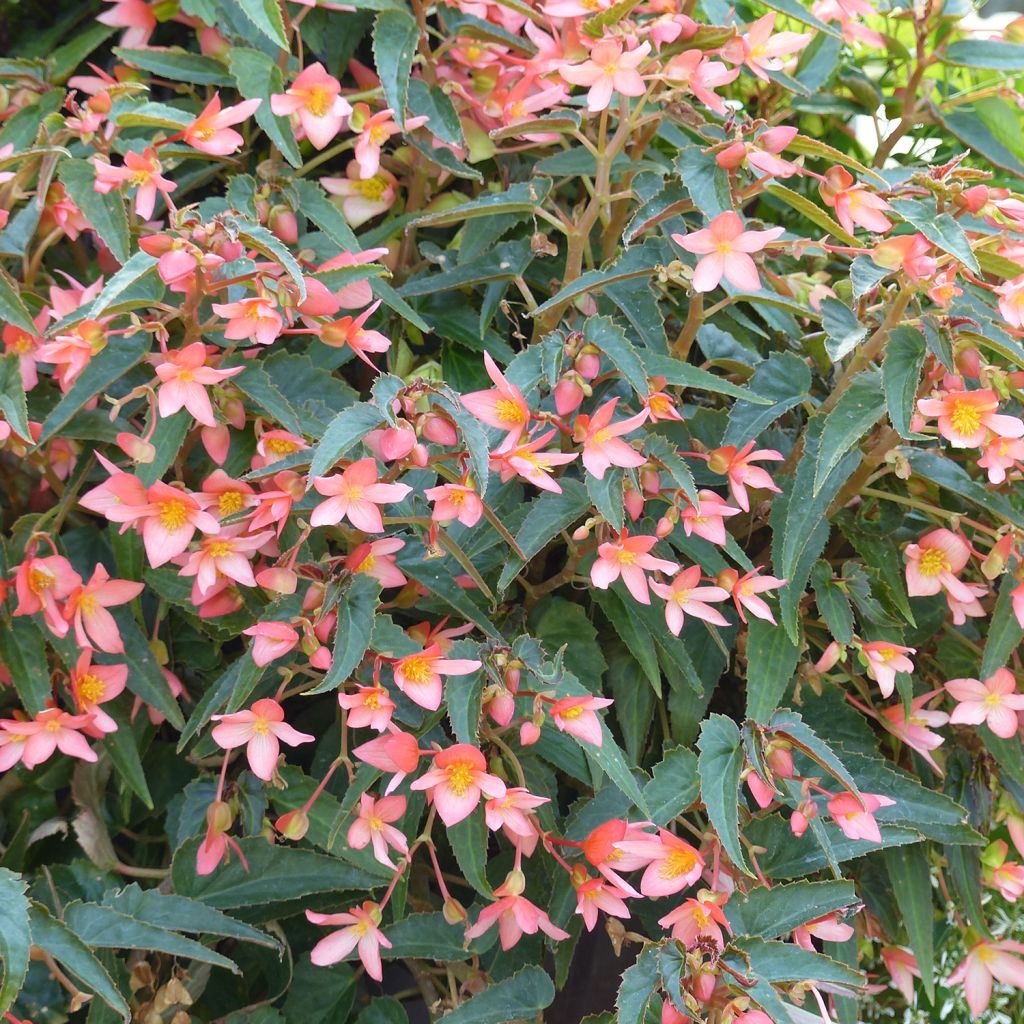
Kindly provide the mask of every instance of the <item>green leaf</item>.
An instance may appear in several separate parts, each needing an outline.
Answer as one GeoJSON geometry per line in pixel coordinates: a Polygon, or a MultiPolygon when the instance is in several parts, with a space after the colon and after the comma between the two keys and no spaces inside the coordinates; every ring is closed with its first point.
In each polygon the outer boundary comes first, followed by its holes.
{"type": "Polygon", "coordinates": [[[409,83],[409,92],[407,101],[410,112],[413,116],[427,116],[429,130],[439,140],[449,145],[462,147],[465,141],[464,135],[457,111],[447,93],[437,85],[428,85],[422,78],[412,78],[409,83]]]}
{"type": "Polygon", "coordinates": [[[766,939],[772,939],[788,933],[803,924],[855,904],[857,896],[853,883],[845,880],[815,882],[803,880],[795,883],[767,888],[757,886],[745,894],[735,893],[723,909],[736,936],[748,935],[766,939]]]}
{"type": "Polygon", "coordinates": [[[316,687],[305,691],[308,696],[337,689],[349,679],[362,660],[369,645],[380,594],[379,582],[364,573],[355,575],[348,589],[338,602],[336,636],[331,665],[323,679],[316,687]]]}
{"type": "Polygon", "coordinates": [[[228,53],[228,60],[232,75],[242,97],[248,100],[259,99],[263,100],[253,116],[271,141],[291,165],[296,168],[301,166],[302,158],[288,118],[275,115],[271,109],[270,96],[285,92],[282,71],[272,58],[260,50],[243,47],[232,47],[228,53]]]}
{"type": "Polygon", "coordinates": [[[36,335],[37,331],[32,318],[24,304],[19,293],[18,284],[8,275],[6,271],[0,268],[0,319],[15,325],[31,335],[36,335]]]}
{"type": "Polygon", "coordinates": [[[540,966],[530,965],[508,978],[494,983],[480,993],[440,1018],[439,1024],[502,1024],[506,1022],[534,1018],[553,1002],[555,995],[554,985],[546,972],[540,966]]]}
{"type": "Polygon", "coordinates": [[[513,241],[500,243],[487,253],[478,259],[438,274],[424,273],[411,278],[399,290],[401,296],[407,298],[431,295],[437,292],[500,281],[506,281],[522,275],[534,258],[528,239],[517,239],[513,241]]]}
{"type": "Polygon", "coordinates": [[[613,467],[606,471],[601,480],[587,473],[586,484],[591,502],[600,515],[617,531],[621,531],[624,523],[624,502],[623,493],[624,473],[617,467],[613,467]]]}
{"type": "Polygon", "coordinates": [[[441,912],[429,913],[414,913],[385,929],[385,935],[392,943],[392,949],[381,949],[384,959],[420,958],[445,962],[469,960],[471,953],[464,946],[464,929],[447,923],[441,912]]]}
{"type": "Polygon", "coordinates": [[[1016,526],[1024,528],[1024,515],[1003,495],[972,479],[961,465],[939,453],[922,449],[906,448],[902,452],[906,455],[913,472],[1001,517],[1016,526]]]}
{"type": "Polygon", "coordinates": [[[30,911],[31,942],[57,960],[65,970],[85,988],[95,993],[128,1024],[132,1017],[132,1013],[124,997],[112,980],[106,969],[81,940],[61,922],[53,918],[45,908],[38,904],[32,904],[30,911]]]}
{"type": "Polygon", "coordinates": [[[802,4],[795,0],[764,0],[764,6],[811,27],[815,31],[824,33],[840,39],[840,33],[836,29],[817,18],[802,4]]]}
{"type": "Polygon", "coordinates": [[[339,210],[316,183],[303,178],[294,178],[288,184],[298,192],[300,211],[343,250],[355,253],[360,252],[361,248],[355,236],[339,210]]]}
{"type": "Polygon", "coordinates": [[[947,64],[976,69],[1010,72],[1024,72],[1024,46],[1015,43],[992,39],[960,39],[951,44],[938,54],[940,60],[947,64]]]}
{"type": "Polygon", "coordinates": [[[460,396],[445,384],[435,386],[442,404],[451,415],[468,449],[478,495],[483,499],[487,493],[489,478],[489,457],[487,432],[478,419],[463,406],[460,396]]]}
{"type": "Polygon", "coordinates": [[[185,723],[180,708],[171,691],[161,668],[154,656],[147,640],[127,606],[123,606],[112,613],[117,623],[124,645],[124,653],[113,660],[128,665],[127,687],[148,705],[162,714],[177,729],[182,729],[185,723]]]}
{"type": "Polygon", "coordinates": [[[656,997],[660,976],[658,960],[658,946],[648,945],[641,952],[635,963],[623,973],[616,1001],[617,1017],[617,1024],[644,1024],[649,1006],[656,997]]]}
{"type": "Polygon", "coordinates": [[[728,172],[717,164],[715,155],[696,146],[683,148],[676,159],[676,167],[689,193],[695,208],[709,220],[734,207],[728,172]]]}
{"type": "Polygon", "coordinates": [[[854,793],[858,793],[858,785],[850,771],[828,743],[821,739],[813,729],[805,723],[801,715],[791,709],[781,709],[772,716],[770,726],[771,732],[784,736],[798,749],[839,780],[843,786],[854,793]]]}
{"type": "Polygon", "coordinates": [[[486,871],[489,837],[483,811],[479,809],[466,818],[445,830],[459,866],[460,873],[473,888],[484,897],[491,898],[493,890],[488,881],[486,871]]]}
{"type": "Polygon", "coordinates": [[[330,423],[313,453],[309,474],[310,487],[314,477],[324,475],[368,433],[382,424],[385,418],[382,412],[375,406],[368,403],[359,403],[339,412],[330,423]]]}
{"type": "Polygon", "coordinates": [[[5,1013],[14,1003],[28,970],[30,946],[29,903],[25,896],[27,884],[21,877],[4,868],[0,868],[0,958],[3,970],[2,981],[0,985],[0,1014],[5,1013]]]}
{"type": "Polygon", "coordinates": [[[134,49],[114,46],[113,51],[116,56],[128,64],[169,80],[205,85],[230,86],[234,84],[223,64],[212,58],[189,52],[180,48],[148,47],[144,49],[134,49]]]}
{"type": "Polygon", "coordinates": [[[831,958],[790,943],[752,938],[733,940],[732,946],[741,952],[749,966],[749,970],[740,970],[770,983],[801,982],[822,982],[854,989],[861,987],[865,980],[862,974],[831,958]]]}
{"type": "Polygon", "coordinates": [[[811,580],[815,594],[815,599],[820,613],[833,637],[841,643],[847,645],[852,644],[854,625],[853,613],[844,589],[836,582],[831,565],[827,561],[819,560],[812,569],[811,580]]]}
{"type": "Polygon", "coordinates": [[[788,411],[798,406],[807,399],[811,384],[811,373],[805,361],[791,352],[773,352],[768,359],[758,364],[749,382],[749,391],[765,401],[761,403],[745,400],[735,402],[729,414],[729,422],[722,443],[739,446],[757,437],[760,433],[788,411]]]}
{"type": "Polygon", "coordinates": [[[934,1002],[934,937],[935,909],[933,903],[930,868],[925,844],[918,844],[889,848],[883,853],[897,906],[907,931],[929,1000],[934,1002]]]}
{"type": "Polygon", "coordinates": [[[197,876],[195,872],[196,849],[201,841],[197,836],[183,844],[175,853],[172,864],[172,880],[176,893],[192,898],[217,909],[267,907],[268,920],[274,917],[273,903],[303,898],[315,893],[352,891],[364,894],[383,883],[381,879],[344,861],[304,849],[274,846],[261,837],[243,838],[238,841],[248,864],[248,872],[235,855],[229,863],[220,865],[214,875],[197,876]]]}
{"type": "Polygon", "coordinates": [[[650,811],[650,820],[660,826],[666,825],[690,806],[699,797],[699,779],[697,758],[692,751],[684,747],[675,747],[667,751],[662,761],[653,768],[651,781],[645,785],[644,796],[650,811]]]}
{"type": "Polygon", "coordinates": [[[914,328],[906,325],[899,325],[890,330],[886,343],[882,374],[886,406],[893,428],[906,440],[920,439],[921,435],[911,431],[910,422],[915,410],[914,404],[919,384],[926,348],[923,334],[914,328]]]}
{"type": "Polygon", "coordinates": [[[159,259],[141,250],[132,255],[124,265],[106,283],[102,291],[91,305],[86,307],[82,315],[94,319],[117,305],[130,289],[142,279],[154,272],[159,259]]]}
{"type": "Polygon", "coordinates": [[[94,189],[95,170],[92,164],[85,160],[76,159],[61,162],[59,177],[70,197],[121,265],[127,263],[130,253],[130,235],[127,215],[123,196],[116,190],[104,195],[94,189]]]}
{"type": "Polygon", "coordinates": [[[661,695],[661,669],[659,665],[657,651],[651,642],[651,638],[644,624],[628,611],[618,593],[611,589],[603,591],[596,589],[592,593],[592,597],[641,667],[654,693],[661,695]]]}
{"type": "Polygon", "coordinates": [[[194,119],[193,115],[187,111],[158,102],[145,102],[128,108],[116,114],[115,119],[119,127],[132,127],[165,128],[175,133],[190,124],[194,119]]]}
{"type": "Polygon", "coordinates": [[[448,209],[427,213],[417,217],[412,223],[415,227],[437,227],[446,226],[477,218],[513,213],[530,213],[546,199],[552,187],[551,179],[535,178],[525,182],[514,183],[506,191],[486,193],[471,201],[448,209]]]}
{"type": "Polygon", "coordinates": [[[749,403],[764,406],[772,406],[772,398],[763,397],[746,388],[735,385],[729,381],[697,366],[673,358],[648,351],[644,351],[642,359],[648,377],[656,376],[665,378],[667,384],[725,395],[744,400],[749,403]]]}
{"type": "Polygon", "coordinates": [[[746,873],[750,873],[740,839],[738,819],[741,783],[740,778],[745,759],[739,729],[731,719],[719,714],[712,714],[703,722],[698,743],[699,752],[698,765],[701,799],[707,810],[709,818],[725,850],[735,865],[746,873]]]}
{"type": "MultiPolygon", "coordinates": [[[[449,720],[457,742],[479,745],[479,732],[481,721],[483,692],[486,679],[483,669],[479,669],[468,675],[448,680],[446,692],[446,702],[449,720]]],[[[479,660],[480,646],[470,641],[460,641],[453,646],[451,657],[479,660]]]]}
{"type": "Polygon", "coordinates": [[[816,496],[842,457],[852,450],[880,419],[885,412],[885,396],[883,390],[881,373],[876,370],[865,370],[855,376],[825,419],[821,433],[813,492],[816,496]]]}
{"type": "Polygon", "coordinates": [[[799,658],[799,647],[791,641],[786,631],[759,618],[751,618],[748,625],[747,652],[747,692],[746,711],[747,717],[758,723],[767,723],[778,706],[794,676],[799,658]]]}
{"type": "Polygon", "coordinates": [[[31,618],[18,617],[10,619],[10,624],[0,628],[0,660],[10,672],[13,683],[24,710],[34,717],[44,710],[54,695],[46,655],[46,649],[42,633],[31,618]]]}
{"type": "Polygon", "coordinates": [[[797,135],[786,149],[792,153],[819,157],[831,163],[840,164],[864,176],[873,178],[876,183],[883,188],[889,188],[889,183],[877,171],[870,168],[853,157],[818,139],[803,135],[797,135]]]}
{"type": "Polygon", "coordinates": [[[105,734],[101,741],[118,773],[127,785],[149,809],[153,809],[153,800],[146,779],[133,726],[124,710],[119,705],[108,705],[107,712],[117,724],[117,729],[110,733],[105,734]]]}
{"type": "Polygon", "coordinates": [[[281,49],[285,50],[289,49],[288,39],[278,0],[238,0],[239,9],[264,37],[281,49]]]}
{"type": "MultiPolygon", "coordinates": [[[[939,122],[963,144],[973,150],[985,160],[1004,170],[1024,179],[1024,165],[1015,153],[998,138],[979,115],[979,104],[969,106],[960,106],[950,112],[938,112],[939,122]]],[[[1004,107],[1015,123],[1018,113],[1003,100],[995,100],[1004,107]]]]}
{"type": "Polygon", "coordinates": [[[861,324],[852,310],[845,303],[829,296],[824,299],[821,304],[822,321],[827,337],[825,347],[829,356],[834,362],[838,362],[853,351],[867,335],[867,329],[861,324]]]}
{"type": "Polygon", "coordinates": [[[850,266],[850,275],[853,298],[859,300],[874,289],[883,279],[893,273],[891,269],[878,266],[870,257],[862,255],[854,258],[850,266]]]}
{"type": "Polygon", "coordinates": [[[584,327],[584,340],[601,350],[641,398],[645,398],[648,393],[647,376],[644,365],[636,350],[626,338],[624,330],[609,317],[589,317],[584,327]]]}
{"type": "Polygon", "coordinates": [[[409,1018],[404,1006],[395,998],[386,997],[375,997],[371,1003],[361,1012],[356,1020],[356,1024],[408,1024],[409,1018]]]}
{"type": "Polygon", "coordinates": [[[1013,653],[1024,639],[1024,632],[1019,623],[1013,609],[1012,596],[1017,581],[1007,573],[1002,579],[997,600],[992,614],[988,634],[981,661],[980,678],[987,679],[998,669],[1004,667],[1013,653]]]}
{"type": "Polygon", "coordinates": [[[677,452],[675,445],[662,435],[650,433],[645,437],[644,452],[650,461],[660,464],[669,474],[674,482],[684,494],[696,507],[700,504],[696,485],[691,471],[683,459],[677,452]]]}
{"type": "MultiPolygon", "coordinates": [[[[975,274],[980,273],[978,262],[964,231],[958,222],[948,213],[937,213],[933,204],[917,200],[900,199],[892,201],[891,205],[894,212],[909,223],[929,241],[942,251],[951,255],[975,274]]],[[[1024,47],[1016,47],[1023,51],[1024,47]]]]}
{"type": "MultiPolygon", "coordinates": [[[[282,1010],[286,1024],[344,1024],[348,1021],[356,995],[356,973],[347,963],[336,963],[327,968],[315,965],[306,957],[295,963],[293,976],[282,1010]]],[[[408,1019],[398,1003],[400,1015],[371,1017],[370,1011],[377,1007],[388,1007],[397,1002],[387,997],[377,997],[357,1020],[366,1019],[364,1024],[408,1024],[408,1019]]],[[[250,1017],[247,1024],[259,1024],[250,1017]]]]}
{"type": "MultiPolygon", "coordinates": [[[[269,375],[260,364],[246,359],[243,364],[245,369],[231,378],[233,384],[266,413],[271,420],[298,436],[302,436],[306,431],[303,422],[269,375]]],[[[237,361],[221,365],[238,365],[237,361]]]]}
{"type": "Polygon", "coordinates": [[[765,191],[801,214],[829,234],[851,247],[858,244],[854,236],[849,233],[820,206],[808,197],[778,183],[773,183],[765,186],[765,191]]]}
{"type": "Polygon", "coordinates": [[[415,19],[405,10],[386,10],[378,14],[373,31],[373,47],[374,61],[387,104],[393,110],[393,118],[400,128],[405,129],[405,112],[413,59],[419,41],[420,31],[415,19]]]}

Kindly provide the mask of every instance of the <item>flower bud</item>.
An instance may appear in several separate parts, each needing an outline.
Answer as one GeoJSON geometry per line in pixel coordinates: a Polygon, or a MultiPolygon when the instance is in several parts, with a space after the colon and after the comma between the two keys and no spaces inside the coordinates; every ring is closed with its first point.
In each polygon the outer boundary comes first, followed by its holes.
{"type": "Polygon", "coordinates": [[[814,664],[814,669],[820,673],[827,672],[837,664],[843,652],[843,647],[837,641],[833,640],[825,649],[821,656],[814,664]]]}
{"type": "Polygon", "coordinates": [[[288,839],[296,841],[303,839],[308,832],[309,824],[308,814],[301,808],[280,816],[275,823],[275,827],[280,834],[288,839]]]}
{"type": "Polygon", "coordinates": [[[514,870],[509,872],[504,882],[500,888],[503,895],[508,896],[520,896],[525,890],[526,881],[525,876],[521,870],[514,870]]]}
{"type": "Polygon", "coordinates": [[[256,581],[260,587],[273,593],[284,595],[290,595],[296,592],[298,577],[294,571],[283,567],[270,567],[255,574],[256,581]]]}
{"type": "Polygon", "coordinates": [[[624,490],[624,506],[631,520],[635,521],[639,519],[643,513],[644,505],[644,499],[642,495],[631,486],[624,490]]]}
{"type": "Polygon", "coordinates": [[[716,974],[706,967],[702,967],[698,973],[691,980],[691,992],[700,1003],[708,1003],[713,996],[717,981],[716,974]]]}
{"type": "Polygon", "coordinates": [[[728,170],[733,170],[739,168],[745,162],[747,153],[745,144],[741,141],[736,141],[718,153],[715,158],[717,165],[721,168],[728,170]]]}
{"type": "Polygon", "coordinates": [[[716,579],[716,585],[721,588],[731,593],[739,580],[739,574],[736,569],[728,568],[721,571],[716,579]]]}
{"type": "Polygon", "coordinates": [[[234,816],[230,805],[223,801],[214,801],[208,806],[206,814],[207,822],[210,830],[219,834],[227,832],[232,825],[234,816]]]}
{"type": "Polygon", "coordinates": [[[590,528],[586,525],[582,525],[573,532],[572,537],[573,541],[581,542],[587,540],[590,535],[590,528]]]}
{"type": "Polygon", "coordinates": [[[268,228],[283,242],[290,245],[296,245],[298,241],[298,226],[295,212],[286,206],[278,205],[272,208],[268,216],[268,228]]]}
{"type": "Polygon", "coordinates": [[[671,535],[674,529],[674,524],[668,518],[663,516],[658,521],[655,532],[658,539],[664,539],[671,535]]]}
{"type": "Polygon", "coordinates": [[[525,747],[535,744],[540,739],[541,731],[538,725],[531,721],[523,723],[520,729],[520,744],[525,747]]]}
{"type": "Polygon", "coordinates": [[[126,432],[119,432],[116,436],[116,442],[119,448],[130,458],[138,464],[151,464],[156,457],[156,450],[154,446],[133,434],[126,432]]]}
{"type": "Polygon", "coordinates": [[[585,380],[592,380],[597,377],[600,372],[600,351],[592,345],[585,345],[581,350],[575,361],[574,368],[585,380]]]}
{"type": "Polygon", "coordinates": [[[983,575],[990,580],[994,580],[1003,573],[1014,545],[1014,536],[1010,533],[1006,533],[998,540],[982,563],[981,568],[983,575]]]}
{"type": "Polygon", "coordinates": [[[504,669],[503,678],[506,688],[513,694],[517,693],[520,684],[521,674],[521,668],[517,665],[509,665],[504,669]]]}
{"type": "Polygon", "coordinates": [[[458,433],[453,423],[443,416],[433,413],[429,413],[422,419],[421,434],[428,441],[446,446],[456,446],[459,441],[458,433]]]}
{"type": "Polygon", "coordinates": [[[790,744],[784,741],[775,741],[767,747],[766,758],[767,763],[774,773],[781,778],[786,779],[792,778],[794,774],[794,766],[790,744]]]}
{"type": "Polygon", "coordinates": [[[445,921],[450,925],[459,925],[468,921],[468,914],[463,905],[453,898],[449,896],[444,902],[442,911],[445,921]]]}
{"type": "Polygon", "coordinates": [[[584,392],[579,379],[576,375],[572,374],[561,378],[557,383],[554,390],[554,394],[556,410],[559,416],[566,416],[578,409],[584,398],[584,392]]]}
{"type": "Polygon", "coordinates": [[[807,818],[801,811],[797,810],[791,816],[789,822],[792,834],[797,838],[803,837],[809,825],[807,818]]]}

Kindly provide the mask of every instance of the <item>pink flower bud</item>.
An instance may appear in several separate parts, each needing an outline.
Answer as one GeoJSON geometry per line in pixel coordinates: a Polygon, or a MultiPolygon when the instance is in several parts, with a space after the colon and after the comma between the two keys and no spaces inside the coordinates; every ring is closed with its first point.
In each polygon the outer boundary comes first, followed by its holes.
{"type": "Polygon", "coordinates": [[[275,827],[279,833],[288,839],[296,841],[303,839],[308,832],[309,820],[307,813],[302,808],[286,813],[278,818],[275,823],[275,827]]]}
{"type": "Polygon", "coordinates": [[[600,374],[600,353],[594,346],[586,345],[580,352],[576,359],[574,368],[585,380],[592,380],[600,374]]]}
{"type": "Polygon", "coordinates": [[[446,446],[456,446],[459,442],[458,433],[453,423],[441,415],[433,413],[428,413],[423,420],[421,428],[422,436],[430,442],[446,446]]]}
{"type": "Polygon", "coordinates": [[[556,410],[559,416],[566,416],[578,409],[584,398],[584,394],[581,384],[575,375],[562,377],[556,384],[554,392],[556,410]]]}
{"type": "Polygon", "coordinates": [[[746,146],[742,141],[737,141],[732,144],[718,153],[715,158],[717,165],[723,169],[732,170],[739,168],[746,161],[746,146]]]}
{"type": "Polygon", "coordinates": [[[429,453],[426,446],[421,443],[417,443],[412,450],[408,458],[409,463],[420,468],[426,468],[429,464],[429,453]]]}
{"type": "Polygon", "coordinates": [[[644,508],[644,497],[632,487],[628,487],[624,492],[624,502],[625,508],[630,517],[634,522],[642,516],[644,508]]]}
{"type": "Polygon", "coordinates": [[[668,518],[663,516],[658,521],[655,532],[658,539],[664,539],[670,535],[674,529],[674,524],[668,518]]]}
{"type": "Polygon", "coordinates": [[[442,911],[445,921],[450,925],[459,925],[468,921],[468,914],[463,905],[450,896],[444,903],[442,911]]]}
{"type": "Polygon", "coordinates": [[[713,996],[717,982],[717,978],[715,974],[708,970],[702,968],[692,980],[692,986],[691,990],[694,997],[701,1003],[708,1003],[713,996]]]}
{"type": "Polygon", "coordinates": [[[582,525],[575,530],[572,535],[572,539],[575,541],[580,542],[587,540],[590,535],[590,529],[587,525],[582,525]]]}
{"type": "Polygon", "coordinates": [[[230,447],[230,433],[228,427],[224,424],[219,424],[213,427],[203,427],[200,432],[203,445],[211,459],[219,466],[226,461],[230,447]]]}
{"type": "Polygon", "coordinates": [[[809,822],[803,813],[799,811],[794,811],[790,818],[790,828],[794,836],[798,838],[802,837],[805,833],[809,825],[809,822]]]}
{"type": "Polygon", "coordinates": [[[294,211],[284,205],[279,205],[271,209],[268,218],[268,228],[283,242],[290,245],[296,245],[298,241],[298,225],[294,211]]]}
{"type": "Polygon", "coordinates": [[[523,723],[520,729],[520,744],[525,747],[535,744],[540,739],[541,731],[538,725],[531,721],[523,723]]]}
{"type": "Polygon", "coordinates": [[[116,442],[119,448],[130,458],[137,463],[142,464],[152,463],[157,452],[153,445],[128,432],[119,432],[116,437],[116,442]]]}
{"type": "Polygon", "coordinates": [[[826,648],[814,666],[817,671],[823,673],[829,671],[839,661],[843,648],[838,642],[833,640],[826,648]]]}
{"type": "Polygon", "coordinates": [[[794,774],[794,765],[791,750],[788,744],[777,743],[771,745],[766,753],[766,761],[773,772],[781,778],[788,779],[792,778],[794,774]]]}
{"type": "Polygon", "coordinates": [[[294,571],[283,567],[271,567],[258,572],[255,577],[259,586],[271,592],[283,595],[289,595],[294,593],[297,587],[298,577],[294,571]]]}
{"type": "Polygon", "coordinates": [[[745,780],[750,791],[759,807],[763,809],[768,807],[774,800],[776,795],[772,788],[764,781],[756,771],[751,770],[748,773],[745,780]]]}
{"type": "Polygon", "coordinates": [[[325,646],[320,646],[312,655],[309,660],[312,667],[321,671],[326,671],[330,669],[332,662],[332,654],[329,648],[325,646]]]}

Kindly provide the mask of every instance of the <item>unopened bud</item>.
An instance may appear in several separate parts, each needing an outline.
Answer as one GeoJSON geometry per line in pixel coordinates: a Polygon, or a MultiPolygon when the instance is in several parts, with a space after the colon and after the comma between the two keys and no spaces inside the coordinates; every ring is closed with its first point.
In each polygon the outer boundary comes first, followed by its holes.
{"type": "Polygon", "coordinates": [[[716,585],[721,588],[731,593],[739,579],[739,573],[734,569],[728,568],[721,571],[716,579],[716,585]]]}
{"type": "Polygon", "coordinates": [[[463,905],[453,898],[450,897],[444,901],[442,912],[445,920],[449,925],[459,925],[465,923],[468,919],[468,914],[463,905]]]}
{"type": "Polygon", "coordinates": [[[155,446],[128,432],[119,432],[116,436],[116,442],[119,448],[130,458],[138,464],[149,464],[154,461],[156,454],[155,446]]]}
{"type": "Polygon", "coordinates": [[[525,747],[537,743],[540,738],[541,731],[538,725],[531,721],[523,723],[520,729],[520,744],[525,747]]]}
{"type": "Polygon", "coordinates": [[[665,539],[674,531],[674,525],[667,517],[663,516],[658,521],[655,532],[658,539],[665,539]]]}
{"type": "Polygon", "coordinates": [[[710,470],[719,475],[726,475],[731,464],[732,459],[729,450],[724,448],[718,448],[709,453],[707,465],[710,470]]]}
{"type": "Polygon", "coordinates": [[[784,741],[776,741],[766,750],[766,760],[769,766],[775,774],[784,779],[792,778],[794,774],[794,766],[790,744],[784,741]]]}
{"type": "Polygon", "coordinates": [[[226,833],[232,824],[234,816],[230,805],[223,801],[214,801],[208,806],[206,815],[209,828],[216,833],[226,833]]]}
{"type": "Polygon", "coordinates": [[[981,568],[983,574],[988,580],[993,580],[1002,574],[1014,546],[1014,538],[1012,534],[1006,533],[998,540],[982,563],[981,568]]]}
{"type": "Polygon", "coordinates": [[[572,539],[575,541],[580,542],[587,540],[590,535],[590,528],[586,525],[582,525],[575,530],[572,535],[572,539]]]}
{"type": "Polygon", "coordinates": [[[797,810],[791,816],[789,822],[791,831],[794,836],[798,838],[802,837],[805,833],[809,825],[807,818],[801,811],[797,810]]]}
{"type": "Polygon", "coordinates": [[[295,841],[303,839],[308,832],[309,824],[308,814],[301,808],[280,816],[275,823],[275,827],[280,834],[286,838],[295,841]]]}
{"type": "Polygon", "coordinates": [[[295,212],[286,206],[278,205],[271,209],[268,218],[268,228],[283,242],[290,245],[295,245],[298,241],[298,227],[295,212]]]}
{"type": "Polygon", "coordinates": [[[290,595],[296,592],[298,577],[293,570],[282,567],[269,567],[256,574],[255,579],[259,586],[274,593],[282,595],[290,595]]]}
{"type": "Polygon", "coordinates": [[[526,881],[525,876],[522,871],[517,870],[510,871],[501,887],[502,893],[507,896],[520,896],[525,890],[526,881]]]}

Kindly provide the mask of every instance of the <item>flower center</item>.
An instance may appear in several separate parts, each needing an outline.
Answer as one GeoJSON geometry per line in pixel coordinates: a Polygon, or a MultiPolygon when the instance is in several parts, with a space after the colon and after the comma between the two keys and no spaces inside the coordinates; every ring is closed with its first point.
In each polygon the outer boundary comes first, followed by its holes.
{"type": "Polygon", "coordinates": [[[463,797],[473,783],[474,770],[472,764],[467,761],[460,761],[448,767],[448,785],[457,797],[463,797]]]}
{"type": "Polygon", "coordinates": [[[564,720],[573,721],[581,717],[584,711],[583,705],[575,705],[577,706],[570,707],[559,713],[559,716],[564,720]]]}
{"type": "Polygon", "coordinates": [[[222,493],[219,497],[218,502],[218,511],[220,516],[224,517],[238,512],[243,508],[244,500],[240,492],[231,491],[222,493]]]}
{"type": "Polygon", "coordinates": [[[188,510],[186,504],[182,501],[174,499],[158,502],[158,519],[161,525],[166,531],[171,532],[181,529],[188,522],[188,510]]]}
{"type": "Polygon", "coordinates": [[[267,720],[263,718],[257,718],[253,724],[253,731],[258,735],[267,735],[269,732],[269,726],[267,720]]]}
{"type": "Polygon", "coordinates": [[[297,444],[290,440],[282,438],[270,438],[265,443],[265,449],[276,455],[284,455],[292,453],[298,449],[297,444]]]}
{"type": "Polygon", "coordinates": [[[371,710],[379,710],[381,705],[379,691],[375,690],[365,696],[363,705],[371,710]]]}
{"type": "Polygon", "coordinates": [[[375,556],[370,552],[359,564],[356,569],[356,573],[369,573],[374,567],[377,561],[375,556]]]}
{"type": "Polygon", "coordinates": [[[229,541],[214,541],[207,548],[208,554],[215,559],[224,558],[234,553],[233,544],[229,541]]]}
{"type": "Polygon", "coordinates": [[[354,183],[356,189],[366,198],[372,201],[380,201],[387,188],[387,182],[380,175],[359,181],[354,183]]]}
{"type": "Polygon", "coordinates": [[[324,117],[330,110],[333,105],[333,96],[331,92],[322,86],[313,86],[309,91],[305,106],[308,111],[315,117],[324,117]]]}
{"type": "Polygon", "coordinates": [[[463,506],[466,500],[466,495],[464,491],[460,490],[453,490],[448,493],[448,498],[452,505],[459,507],[463,506]]]}
{"type": "Polygon", "coordinates": [[[976,433],[982,425],[982,419],[981,414],[977,407],[971,403],[962,399],[955,399],[952,404],[952,408],[949,419],[953,428],[960,436],[970,436],[976,433]]]}
{"type": "Polygon", "coordinates": [[[433,674],[428,660],[424,657],[417,655],[405,660],[402,665],[402,674],[407,681],[417,684],[424,684],[430,681],[433,674]]]}
{"type": "Polygon", "coordinates": [[[33,567],[28,574],[28,579],[29,587],[33,593],[39,595],[45,593],[49,588],[53,586],[56,580],[55,574],[45,568],[33,567]]]}
{"type": "Polygon", "coordinates": [[[944,551],[939,548],[929,548],[921,554],[919,562],[919,570],[923,576],[934,577],[950,570],[950,564],[944,551]]]}
{"type": "Polygon", "coordinates": [[[376,125],[370,129],[369,138],[371,144],[378,147],[383,145],[390,137],[390,132],[384,125],[376,125]]]}
{"type": "Polygon", "coordinates": [[[106,686],[103,680],[97,676],[91,673],[78,678],[78,690],[81,703],[86,704],[93,704],[101,701],[105,693],[106,686]]]}
{"type": "Polygon", "coordinates": [[[496,405],[496,409],[498,417],[501,422],[513,425],[519,425],[525,422],[526,417],[522,409],[516,402],[509,399],[499,399],[496,405]]]}
{"type": "Polygon", "coordinates": [[[665,879],[674,879],[691,871],[696,864],[696,859],[692,853],[686,850],[677,849],[672,851],[662,863],[659,869],[659,876],[665,879]]]}
{"type": "Polygon", "coordinates": [[[706,911],[701,908],[694,908],[692,913],[694,922],[697,924],[698,928],[703,929],[707,928],[710,921],[710,918],[706,911]]]}
{"type": "Polygon", "coordinates": [[[88,616],[96,614],[99,606],[96,597],[90,594],[83,594],[78,601],[78,609],[83,615],[88,616]]]}

